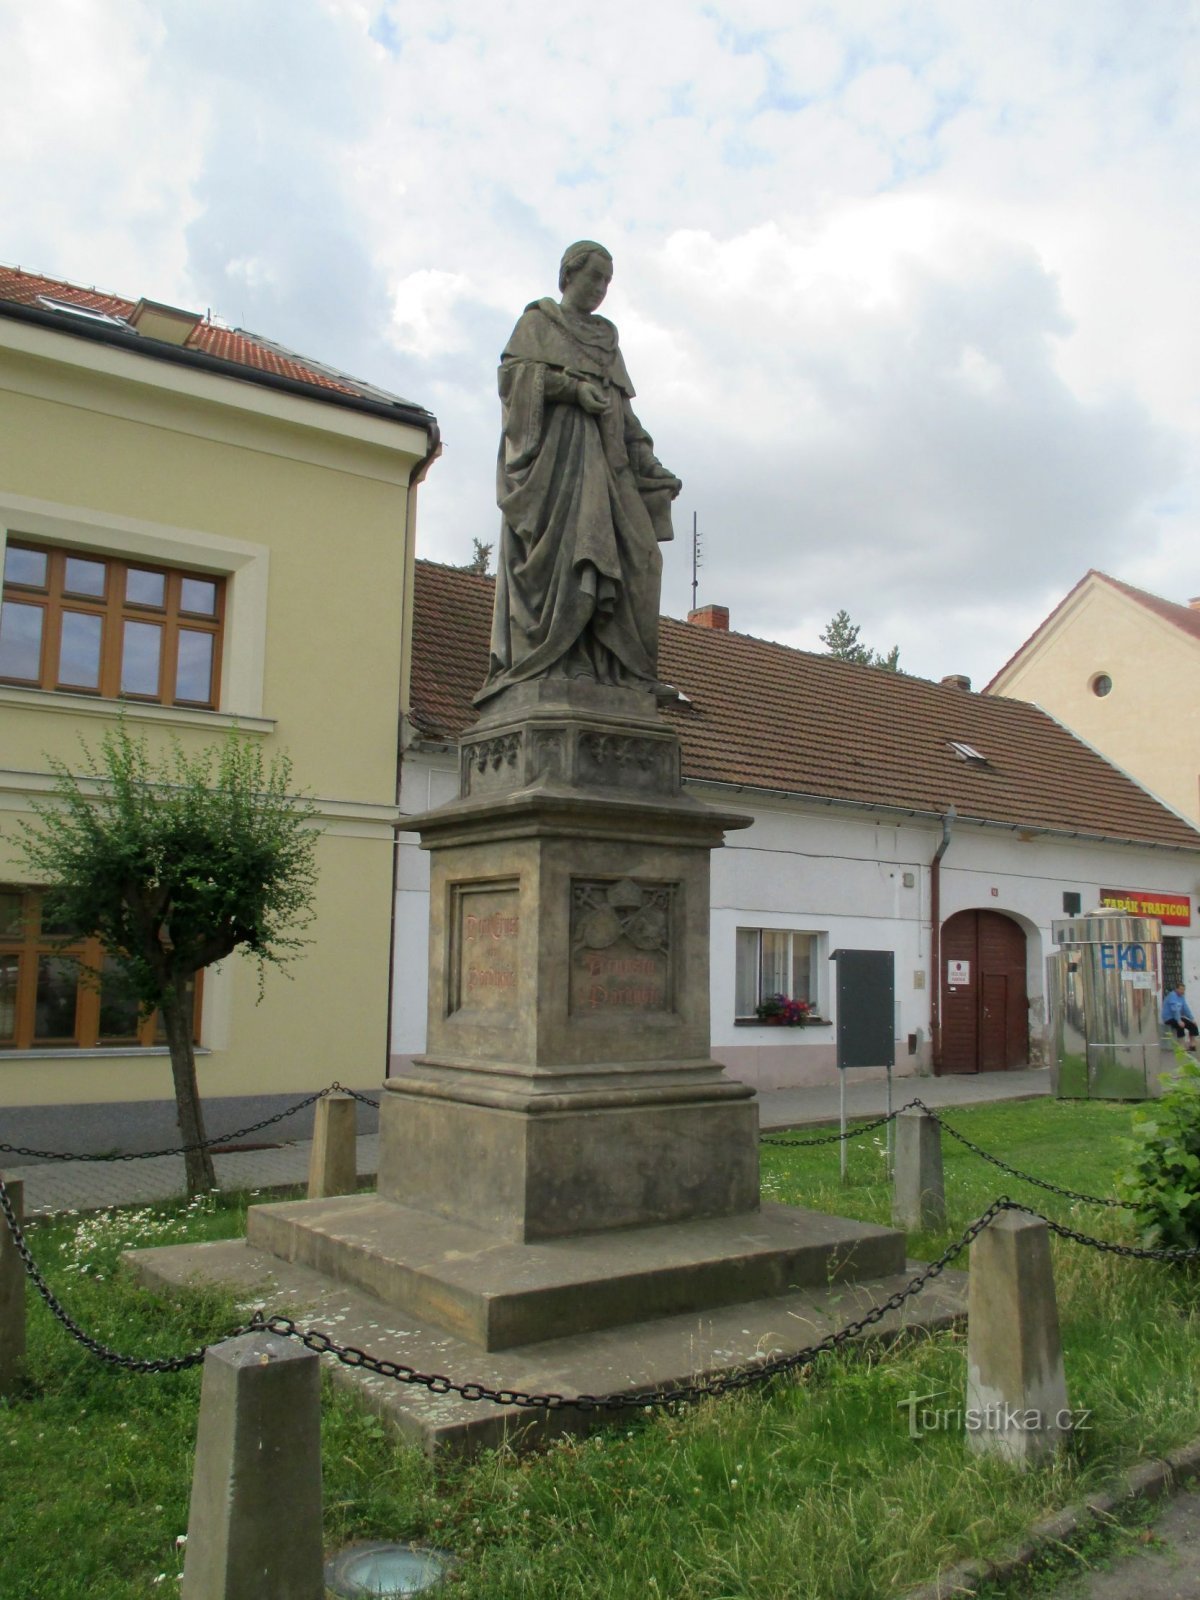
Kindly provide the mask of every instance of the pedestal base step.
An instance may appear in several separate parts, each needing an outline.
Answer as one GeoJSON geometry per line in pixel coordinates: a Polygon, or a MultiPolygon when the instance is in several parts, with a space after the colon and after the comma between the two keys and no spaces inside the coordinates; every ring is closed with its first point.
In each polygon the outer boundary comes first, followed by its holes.
{"type": "MultiPolygon", "coordinates": [[[[167,1291],[214,1283],[233,1290],[246,1312],[259,1306],[328,1332],[341,1343],[458,1382],[537,1393],[605,1395],[676,1386],[810,1346],[864,1314],[903,1287],[917,1266],[869,1282],[806,1290],[697,1315],[677,1315],[622,1328],[554,1340],[493,1355],[411,1317],[401,1315],[361,1291],[237,1241],[127,1251],[124,1260],[144,1286],[167,1291]]],[[[468,1454],[507,1443],[532,1449],[564,1434],[584,1434],[613,1420],[611,1415],[574,1411],[534,1411],[440,1394],[344,1366],[325,1357],[334,1380],[352,1389],[368,1407],[427,1453],[468,1454]]],[[[866,1337],[887,1340],[906,1330],[931,1331],[961,1322],[966,1310],[966,1274],[948,1270],[895,1313],[890,1311],[866,1337]]]]}
{"type": "Polygon", "coordinates": [[[899,1231],[774,1204],[740,1216],[578,1235],[568,1239],[516,1243],[370,1195],[254,1206],[248,1216],[247,1242],[286,1261],[305,1265],[374,1296],[396,1310],[441,1327],[481,1349],[493,1351],[783,1294],[796,1289],[881,1277],[904,1270],[905,1238],[899,1231]]]}

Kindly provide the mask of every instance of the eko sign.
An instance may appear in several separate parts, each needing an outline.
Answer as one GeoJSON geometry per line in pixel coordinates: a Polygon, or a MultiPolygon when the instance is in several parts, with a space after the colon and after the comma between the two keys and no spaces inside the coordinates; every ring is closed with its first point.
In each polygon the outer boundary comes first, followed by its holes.
{"type": "Polygon", "coordinates": [[[1190,926],[1191,920],[1190,896],[1158,892],[1103,888],[1100,892],[1100,909],[1117,911],[1136,916],[1157,918],[1164,924],[1178,926],[1190,926]]]}
{"type": "Polygon", "coordinates": [[[1148,969],[1147,951],[1145,945],[1130,943],[1106,943],[1099,946],[1101,967],[1105,970],[1132,971],[1144,971],[1148,969]]]}

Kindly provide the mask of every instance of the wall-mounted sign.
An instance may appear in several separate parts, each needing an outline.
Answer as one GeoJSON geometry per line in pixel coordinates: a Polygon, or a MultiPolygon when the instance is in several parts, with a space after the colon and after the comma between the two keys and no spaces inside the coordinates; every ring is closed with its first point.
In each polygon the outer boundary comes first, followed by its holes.
{"type": "Polygon", "coordinates": [[[950,987],[970,985],[970,961],[963,959],[953,959],[947,961],[947,982],[950,987]]]}
{"type": "Polygon", "coordinates": [[[1105,909],[1142,917],[1153,917],[1168,925],[1189,926],[1191,922],[1190,896],[1152,891],[1139,891],[1103,888],[1100,892],[1100,907],[1105,909]]]}

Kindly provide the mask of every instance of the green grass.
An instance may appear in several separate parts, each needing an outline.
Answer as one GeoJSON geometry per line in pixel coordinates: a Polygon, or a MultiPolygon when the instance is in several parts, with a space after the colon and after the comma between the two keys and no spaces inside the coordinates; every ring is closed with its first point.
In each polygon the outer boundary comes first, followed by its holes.
{"type": "MultiPolygon", "coordinates": [[[[490,1600],[624,1600],[633,1595],[699,1600],[856,1600],[899,1594],[946,1563],[994,1551],[1041,1517],[1099,1486],[1121,1466],[1200,1434],[1199,1322],[1193,1285],[1157,1265],[1121,1261],[1057,1241],[1053,1247],[1072,1405],[1092,1411],[1091,1425],[1057,1464],[1027,1475],[969,1456],[956,1429],[909,1437],[904,1397],[942,1391],[941,1407],[961,1405],[965,1375],[964,1337],[952,1333],[821,1360],[804,1380],[670,1414],[639,1415],[586,1440],[563,1443],[535,1457],[495,1451],[470,1464],[434,1468],[341,1393],[327,1388],[323,1417],[327,1549],[357,1538],[416,1539],[458,1554],[456,1594],[490,1600]]],[[[106,1370],[62,1332],[39,1305],[31,1307],[28,1392],[0,1411],[0,1593],[4,1600],[133,1600],[178,1590],[200,1375],[136,1376],[106,1370]]],[[[178,1304],[136,1290],[115,1270],[118,1252],[132,1244],[237,1235],[244,1227],[244,1201],[126,1211],[103,1219],[62,1218],[30,1227],[31,1246],[65,1305],[98,1338],[137,1355],[173,1353],[215,1336],[239,1319],[231,1303],[211,1294],[178,1304]]],[[[957,1110],[946,1117],[982,1146],[1039,1175],[1089,1193],[1109,1193],[1131,1117],[1128,1108],[1041,1101],[957,1110]]],[[[878,1134],[852,1140],[849,1185],[839,1183],[837,1148],[763,1151],[765,1196],[883,1222],[891,1209],[878,1134]]],[[[1121,1214],[1060,1200],[1011,1180],[946,1139],[947,1230],[912,1241],[915,1255],[934,1254],[1001,1191],[1091,1233],[1129,1238],[1121,1214]]]]}

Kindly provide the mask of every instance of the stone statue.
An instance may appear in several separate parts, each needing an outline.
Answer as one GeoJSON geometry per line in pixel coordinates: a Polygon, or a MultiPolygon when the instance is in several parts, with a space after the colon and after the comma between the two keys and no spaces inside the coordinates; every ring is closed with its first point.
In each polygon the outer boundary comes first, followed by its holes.
{"type": "Polygon", "coordinates": [[[592,240],[569,246],[559,268],[560,303],[546,297],[527,305],[504,350],[498,375],[503,421],[497,476],[502,525],[488,678],[476,699],[480,704],[511,684],[551,676],[653,690],[657,682],[657,642],[662,560],[656,544],[671,539],[670,505],[682,485],[654,456],[653,442],[632,411],[633,390],[619,349],[616,326],[595,313],[605,296],[613,273],[611,254],[592,240]]]}

